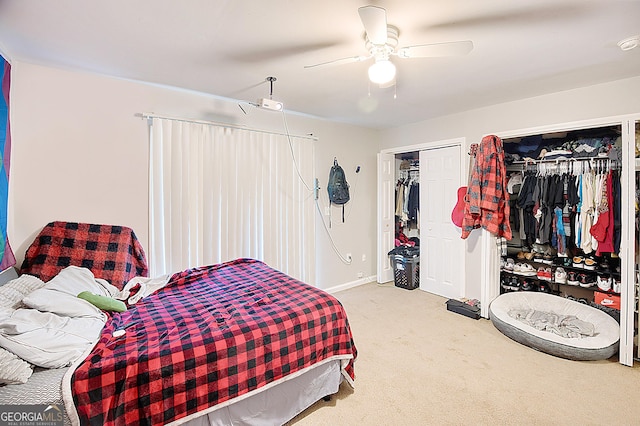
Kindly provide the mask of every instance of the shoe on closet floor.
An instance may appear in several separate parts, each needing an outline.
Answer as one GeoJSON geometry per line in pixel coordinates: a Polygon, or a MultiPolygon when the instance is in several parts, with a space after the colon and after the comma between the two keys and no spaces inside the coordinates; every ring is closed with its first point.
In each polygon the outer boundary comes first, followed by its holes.
{"type": "Polygon", "coordinates": [[[546,276],[545,267],[542,267],[542,266],[537,269],[536,275],[539,280],[546,280],[546,276]]]}
{"type": "Polygon", "coordinates": [[[509,277],[501,277],[501,279],[500,283],[502,288],[506,290],[510,290],[509,281],[509,277]]]}
{"type": "Polygon", "coordinates": [[[587,274],[582,273],[578,275],[578,279],[580,287],[587,288],[593,287],[596,284],[593,277],[587,274]]]}
{"type": "Polygon", "coordinates": [[[508,272],[513,272],[514,270],[515,263],[514,259],[510,258],[507,258],[504,265],[504,270],[508,272]]]}
{"type": "Polygon", "coordinates": [[[584,258],[584,269],[591,270],[595,270],[597,263],[595,259],[591,256],[587,256],[589,257],[584,258]]]}
{"type": "Polygon", "coordinates": [[[567,283],[567,274],[565,270],[561,267],[557,267],[555,271],[554,276],[554,280],[556,283],[565,284],[567,283]]]}
{"type": "MultiPolygon", "coordinates": [[[[620,281],[613,277],[611,278],[612,282],[612,290],[616,293],[620,293],[621,288],[620,287],[620,281]]],[[[637,298],[636,300],[636,304],[638,302],[637,298]]],[[[636,310],[637,312],[637,307],[636,310]]]]}
{"type": "Polygon", "coordinates": [[[504,288],[511,291],[519,291],[520,289],[520,284],[519,280],[515,277],[510,277],[504,281],[504,283],[503,288],[504,288]]]}
{"type": "Polygon", "coordinates": [[[574,256],[572,260],[572,266],[578,268],[584,268],[584,258],[581,256],[574,256]]]}
{"type": "Polygon", "coordinates": [[[521,289],[524,291],[537,291],[537,287],[535,283],[533,281],[526,279],[522,282],[521,289]]]}
{"type": "Polygon", "coordinates": [[[602,259],[602,260],[596,267],[596,271],[603,273],[610,273],[611,271],[611,267],[608,259],[606,257],[602,259]]]}
{"type": "Polygon", "coordinates": [[[598,275],[597,278],[597,286],[600,290],[605,291],[610,291],[612,287],[612,279],[611,277],[607,277],[603,275],[598,275]]]}

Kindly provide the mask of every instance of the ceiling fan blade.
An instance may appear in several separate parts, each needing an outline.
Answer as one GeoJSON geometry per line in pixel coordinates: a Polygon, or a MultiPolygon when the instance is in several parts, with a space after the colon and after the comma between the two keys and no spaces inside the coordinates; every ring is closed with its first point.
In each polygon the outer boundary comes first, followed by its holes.
{"type": "MultiPolygon", "coordinates": [[[[561,23],[570,18],[574,19],[580,16],[596,13],[595,10],[598,6],[589,2],[576,2],[569,4],[562,4],[568,2],[549,2],[549,4],[545,4],[541,2],[531,2],[531,5],[518,7],[515,9],[507,9],[498,13],[494,13],[487,11],[483,14],[477,14],[468,16],[460,15],[456,15],[454,19],[428,25],[423,30],[445,29],[452,30],[458,29],[467,31],[471,28],[496,27],[512,26],[519,27],[525,25],[535,25],[544,22],[546,24],[557,22],[561,23]]],[[[516,6],[516,2],[509,2],[510,7],[516,6]]]]}
{"type": "Polygon", "coordinates": [[[305,65],[304,68],[309,68],[322,67],[332,65],[339,65],[348,63],[364,61],[372,57],[371,55],[367,56],[356,56],[343,58],[325,62],[311,65],[305,65]]]}
{"type": "Polygon", "coordinates": [[[266,61],[276,61],[280,59],[292,57],[298,55],[321,50],[336,46],[342,43],[337,40],[324,42],[301,44],[296,44],[271,48],[267,47],[253,48],[249,48],[245,50],[232,52],[227,55],[229,58],[242,63],[256,63],[266,61]]]}
{"type": "Polygon", "coordinates": [[[409,46],[398,49],[396,55],[401,58],[413,58],[436,57],[459,56],[467,55],[473,48],[473,43],[469,40],[464,41],[450,42],[428,44],[422,45],[409,46]]]}
{"type": "Polygon", "coordinates": [[[384,45],[387,40],[387,29],[386,10],[383,8],[369,5],[361,7],[358,10],[360,17],[368,38],[371,43],[375,45],[384,45]]]}

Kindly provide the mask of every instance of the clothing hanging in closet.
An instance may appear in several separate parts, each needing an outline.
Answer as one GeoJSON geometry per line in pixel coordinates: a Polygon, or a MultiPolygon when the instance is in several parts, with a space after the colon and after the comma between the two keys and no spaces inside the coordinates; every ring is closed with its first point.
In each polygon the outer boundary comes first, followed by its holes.
{"type": "Polygon", "coordinates": [[[503,146],[500,138],[494,135],[484,136],[478,147],[475,163],[472,169],[470,181],[465,198],[464,214],[461,238],[466,239],[472,230],[482,227],[496,236],[510,240],[512,235],[509,219],[510,215],[509,196],[507,192],[507,180],[503,146]]]}
{"type": "Polygon", "coordinates": [[[397,216],[404,226],[419,228],[419,174],[417,170],[409,170],[406,175],[397,181],[396,188],[396,205],[395,216],[397,216]]]}
{"type": "Polygon", "coordinates": [[[580,249],[586,254],[618,253],[620,248],[621,229],[620,208],[620,197],[621,191],[619,165],[606,160],[597,162],[582,161],[579,168],[568,170],[574,164],[565,164],[561,167],[538,163],[535,169],[528,168],[522,173],[511,174],[507,187],[512,189],[517,186],[511,183],[512,178],[521,183],[517,193],[511,192],[515,200],[511,205],[518,210],[511,215],[510,220],[525,246],[530,247],[534,244],[548,244],[557,249],[559,255],[566,256],[568,252],[580,249]]]}

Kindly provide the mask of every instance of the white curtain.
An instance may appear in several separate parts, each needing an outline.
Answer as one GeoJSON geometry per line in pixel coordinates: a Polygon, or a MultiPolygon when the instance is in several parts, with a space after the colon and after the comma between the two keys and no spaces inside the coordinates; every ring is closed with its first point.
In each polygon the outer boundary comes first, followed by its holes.
{"type": "Polygon", "coordinates": [[[313,140],[253,130],[223,127],[219,125],[152,117],[150,121],[150,225],[149,262],[151,277],[193,267],[219,263],[241,257],[254,258],[305,282],[313,284],[315,273],[315,240],[313,182],[313,140]]]}

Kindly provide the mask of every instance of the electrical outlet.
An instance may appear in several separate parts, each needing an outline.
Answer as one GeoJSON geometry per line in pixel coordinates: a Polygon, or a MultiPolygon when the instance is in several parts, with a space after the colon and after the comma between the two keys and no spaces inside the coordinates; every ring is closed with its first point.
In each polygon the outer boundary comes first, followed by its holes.
{"type": "Polygon", "coordinates": [[[346,256],[346,257],[349,262],[352,261],[352,255],[351,253],[347,253],[346,256]]]}
{"type": "Polygon", "coordinates": [[[358,278],[363,278],[364,274],[363,272],[358,272],[357,277],[358,278]]]}
{"type": "Polygon", "coordinates": [[[366,254],[362,254],[362,262],[365,262],[366,260],[366,254]]]}

